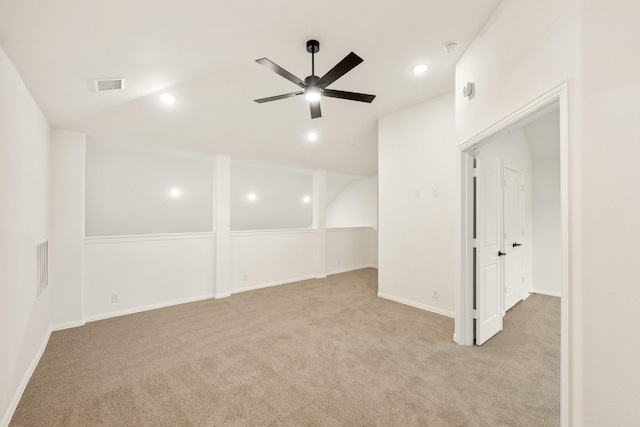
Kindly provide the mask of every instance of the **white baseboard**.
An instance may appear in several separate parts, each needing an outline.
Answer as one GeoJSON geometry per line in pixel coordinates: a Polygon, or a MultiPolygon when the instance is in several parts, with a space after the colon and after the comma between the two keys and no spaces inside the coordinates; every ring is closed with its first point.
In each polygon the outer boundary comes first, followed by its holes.
{"type": "Polygon", "coordinates": [[[220,293],[216,293],[214,296],[215,299],[219,299],[229,297],[231,296],[231,293],[229,292],[222,292],[220,293]]]}
{"type": "Polygon", "coordinates": [[[74,321],[56,324],[55,325],[51,325],[51,332],[56,331],[73,328],[82,326],[86,325],[84,320],[76,320],[78,321],[74,321]]]}
{"type": "Polygon", "coordinates": [[[234,289],[231,290],[231,294],[234,294],[254,290],[275,286],[296,282],[305,280],[314,279],[318,277],[314,274],[315,275],[310,275],[278,281],[271,282],[255,285],[234,289]]]}
{"type": "Polygon", "coordinates": [[[23,377],[5,414],[0,424],[0,427],[7,427],[9,424],[27,385],[45,350],[49,340],[52,330],[53,329],[49,328],[40,347],[37,352],[23,377]]]}
{"type": "Polygon", "coordinates": [[[85,322],[89,322],[111,318],[145,311],[161,308],[208,299],[215,297],[211,293],[198,296],[185,298],[176,300],[142,306],[116,311],[98,314],[97,315],[87,316],[84,318],[85,322]]]}
{"type": "Polygon", "coordinates": [[[530,292],[532,293],[539,294],[548,296],[557,297],[561,297],[561,293],[559,292],[555,292],[540,290],[535,290],[535,289],[530,292]]]}
{"type": "Polygon", "coordinates": [[[343,273],[358,270],[367,268],[372,267],[369,265],[361,265],[363,266],[349,267],[336,270],[327,271],[327,275],[331,275],[343,273]]]}
{"type": "Polygon", "coordinates": [[[400,303],[431,312],[449,317],[454,318],[456,314],[452,311],[445,310],[435,307],[429,306],[425,304],[416,302],[402,298],[379,292],[378,293],[379,297],[400,303]]]}

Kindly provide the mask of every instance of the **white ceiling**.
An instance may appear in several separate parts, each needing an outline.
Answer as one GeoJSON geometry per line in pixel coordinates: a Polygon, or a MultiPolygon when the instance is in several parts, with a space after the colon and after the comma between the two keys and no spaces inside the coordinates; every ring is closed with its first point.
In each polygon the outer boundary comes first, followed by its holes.
{"type": "Polygon", "coordinates": [[[125,142],[229,154],[299,166],[370,175],[377,171],[377,119],[381,116],[454,89],[454,64],[501,0],[425,0],[367,1],[245,0],[223,1],[181,0],[62,0],[0,0],[0,44],[11,58],[33,96],[52,125],[125,142]],[[253,99],[295,91],[298,87],[253,61],[265,56],[302,79],[310,74],[310,56],[305,49],[305,42],[313,37],[322,43],[316,58],[316,74],[322,75],[352,50],[365,61],[335,83],[330,88],[378,95],[372,104],[323,98],[321,119],[310,120],[308,104],[300,97],[259,105],[253,99]],[[92,91],[93,78],[126,76],[126,90],[118,92],[97,93],[92,91]],[[165,89],[178,97],[175,105],[169,108],[158,103],[157,95],[165,89]],[[411,66],[424,61],[433,67],[423,76],[412,75],[411,66]],[[441,46],[450,40],[461,43],[456,53],[446,53],[441,46]],[[311,146],[304,137],[310,129],[319,133],[320,139],[311,146]]]}

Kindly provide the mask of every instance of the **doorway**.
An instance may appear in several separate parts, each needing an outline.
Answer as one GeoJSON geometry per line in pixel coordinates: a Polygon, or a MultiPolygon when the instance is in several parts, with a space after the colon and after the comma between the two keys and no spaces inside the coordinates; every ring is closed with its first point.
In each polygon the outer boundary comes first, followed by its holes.
{"type": "Polygon", "coordinates": [[[490,138],[473,151],[475,191],[474,260],[476,267],[474,286],[476,302],[475,344],[481,345],[504,328],[500,317],[504,317],[509,310],[532,294],[541,294],[554,297],[561,297],[562,267],[560,220],[560,159],[559,112],[556,108],[521,123],[490,138]]]}
{"type": "MultiPolygon", "coordinates": [[[[459,214],[459,265],[458,286],[456,290],[456,316],[454,340],[460,345],[474,345],[479,334],[481,342],[485,342],[502,329],[502,318],[507,306],[522,297],[526,298],[533,286],[531,278],[528,282],[527,264],[523,263],[525,282],[521,290],[513,280],[519,274],[518,255],[511,258],[516,260],[504,270],[503,261],[497,259],[506,257],[502,249],[509,244],[526,259],[527,243],[527,217],[523,214],[525,234],[522,242],[516,239],[518,223],[505,225],[502,218],[498,219],[484,203],[488,200],[500,207],[503,203],[504,191],[496,185],[503,185],[505,170],[500,158],[489,153],[482,153],[482,147],[501,133],[517,128],[555,110],[559,118],[559,182],[557,186],[560,213],[559,252],[560,287],[561,303],[561,419],[563,425],[568,425],[569,380],[568,353],[569,333],[569,276],[568,271],[569,249],[568,240],[569,220],[569,175],[568,158],[569,140],[568,129],[567,86],[565,82],[524,106],[459,146],[460,195],[459,214]],[[511,285],[507,288],[508,299],[502,284],[505,273],[512,277],[511,285]],[[476,179],[474,167],[477,161],[485,178],[476,179]],[[504,228],[510,228],[516,231],[505,239],[504,228]],[[478,217],[473,216],[476,204],[480,213],[478,217]],[[479,286],[475,294],[474,282],[479,286]],[[484,234],[479,240],[477,234],[484,234]]],[[[527,185],[527,173],[520,168],[507,165],[507,169],[520,173],[526,195],[527,188],[531,192],[531,185],[527,185]]],[[[513,202],[511,206],[515,210],[518,202],[516,195],[508,195],[513,202]]],[[[508,173],[511,180],[517,182],[519,176],[508,173]]],[[[499,215],[504,215],[504,210],[495,207],[499,215]]]]}

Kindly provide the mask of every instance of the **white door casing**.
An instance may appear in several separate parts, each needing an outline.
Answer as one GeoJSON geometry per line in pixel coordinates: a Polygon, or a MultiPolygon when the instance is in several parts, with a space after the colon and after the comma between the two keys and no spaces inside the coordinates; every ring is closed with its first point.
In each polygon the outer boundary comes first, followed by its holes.
{"type": "Polygon", "coordinates": [[[476,344],[481,345],[497,333],[503,329],[503,268],[502,257],[498,253],[502,251],[503,239],[502,201],[503,193],[502,163],[500,158],[484,153],[479,153],[477,159],[476,204],[476,236],[477,240],[476,263],[476,344]]]}
{"type": "Polygon", "coordinates": [[[518,172],[505,167],[504,172],[504,252],[508,254],[504,258],[504,313],[524,298],[524,252],[522,246],[524,239],[523,215],[524,211],[523,204],[524,192],[522,175],[518,172]]]}

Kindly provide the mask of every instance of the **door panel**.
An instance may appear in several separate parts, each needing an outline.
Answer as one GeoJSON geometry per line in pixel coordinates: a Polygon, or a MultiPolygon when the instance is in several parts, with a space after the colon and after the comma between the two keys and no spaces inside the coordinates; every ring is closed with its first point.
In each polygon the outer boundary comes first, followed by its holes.
{"type": "Polygon", "coordinates": [[[503,243],[502,230],[503,220],[502,199],[503,195],[502,184],[502,163],[499,158],[481,152],[477,157],[478,171],[476,186],[477,198],[476,213],[477,226],[476,273],[477,280],[476,287],[476,344],[481,345],[502,329],[503,308],[502,263],[498,254],[503,243]]]}
{"type": "Polygon", "coordinates": [[[522,175],[518,172],[505,167],[504,172],[504,251],[508,255],[504,257],[505,279],[505,294],[504,311],[508,310],[524,298],[524,253],[522,246],[517,246],[523,244],[523,196],[522,175]]]}

